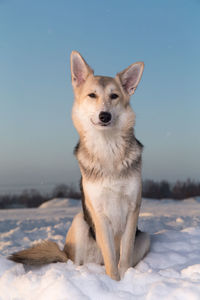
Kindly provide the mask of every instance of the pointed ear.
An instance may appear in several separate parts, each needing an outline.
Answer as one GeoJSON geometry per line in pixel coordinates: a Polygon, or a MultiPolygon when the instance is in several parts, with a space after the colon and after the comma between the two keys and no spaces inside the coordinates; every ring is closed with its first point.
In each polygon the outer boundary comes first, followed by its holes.
{"type": "Polygon", "coordinates": [[[129,96],[133,94],[135,91],[140,80],[141,79],[144,67],[144,63],[142,62],[136,62],[121,72],[116,75],[116,77],[118,77],[122,86],[125,91],[129,96]]]}
{"type": "Polygon", "coordinates": [[[80,54],[76,51],[72,51],[71,56],[71,73],[72,83],[73,87],[77,87],[84,83],[87,78],[89,74],[93,74],[93,71],[86,62],[80,54]]]}

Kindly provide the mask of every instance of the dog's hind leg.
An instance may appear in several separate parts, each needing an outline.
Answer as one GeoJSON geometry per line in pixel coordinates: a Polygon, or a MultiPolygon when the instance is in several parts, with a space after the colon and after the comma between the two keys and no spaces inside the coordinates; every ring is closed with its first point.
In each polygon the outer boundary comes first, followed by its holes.
{"type": "Polygon", "coordinates": [[[146,255],[148,252],[150,248],[150,237],[148,233],[144,232],[141,231],[137,229],[134,246],[133,257],[133,267],[139,263],[146,255]]]}
{"type": "Polygon", "coordinates": [[[103,264],[103,258],[100,249],[97,244],[95,239],[91,236],[90,229],[90,228],[85,220],[84,221],[83,213],[78,213],[74,218],[71,226],[67,234],[66,238],[66,242],[64,248],[64,250],[70,260],[71,259],[76,265],[81,265],[85,263],[92,262],[100,264],[103,264]]]}

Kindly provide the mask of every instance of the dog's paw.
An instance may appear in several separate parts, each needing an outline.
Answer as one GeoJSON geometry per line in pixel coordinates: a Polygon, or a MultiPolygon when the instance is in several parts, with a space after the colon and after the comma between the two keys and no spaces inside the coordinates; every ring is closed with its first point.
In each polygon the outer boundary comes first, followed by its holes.
{"type": "Polygon", "coordinates": [[[115,274],[111,274],[110,276],[113,280],[120,281],[121,278],[119,273],[115,274]]]}
{"type": "Polygon", "coordinates": [[[118,271],[119,270],[115,270],[115,271],[106,272],[108,276],[114,280],[119,281],[120,279],[120,275],[118,271]]]}
{"type": "Polygon", "coordinates": [[[123,278],[125,274],[125,273],[129,267],[125,265],[121,265],[119,262],[118,268],[120,277],[120,279],[124,279],[123,278]]]}

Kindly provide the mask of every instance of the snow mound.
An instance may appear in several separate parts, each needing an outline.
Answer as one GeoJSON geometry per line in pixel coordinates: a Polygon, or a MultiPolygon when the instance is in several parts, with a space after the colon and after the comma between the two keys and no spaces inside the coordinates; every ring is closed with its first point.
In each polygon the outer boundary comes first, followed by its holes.
{"type": "Polygon", "coordinates": [[[198,197],[196,197],[196,200],[199,204],[200,202],[200,196],[198,197]]]}
{"type": "Polygon", "coordinates": [[[200,227],[196,228],[188,228],[179,232],[166,230],[156,233],[152,236],[152,245],[150,253],[134,268],[128,269],[123,280],[116,282],[109,278],[105,273],[105,267],[95,264],[87,264],[83,266],[75,266],[69,259],[67,263],[62,263],[52,264],[38,268],[28,267],[8,261],[4,257],[0,257],[0,273],[1,277],[0,282],[1,299],[5,300],[10,299],[16,299],[25,300],[30,299],[47,300],[64,299],[69,300],[73,299],[77,300],[88,299],[94,300],[105,299],[109,300],[118,299],[150,299],[154,300],[167,299],[186,300],[199,299],[200,291],[200,252],[200,227]]]}
{"type": "Polygon", "coordinates": [[[87,264],[83,266],[76,266],[69,259],[67,263],[60,263],[52,264],[41,267],[29,267],[6,260],[6,256],[12,253],[44,239],[50,239],[58,243],[59,247],[63,248],[66,233],[72,221],[73,217],[80,209],[80,201],[68,199],[53,199],[47,203],[46,208],[36,209],[0,210],[0,300],[16,299],[21,300],[62,300],[80,300],[84,299],[91,300],[99,300],[103,299],[110,300],[128,300],[132,299],[141,300],[198,300],[200,295],[200,203],[192,201],[172,201],[164,202],[144,199],[139,220],[139,228],[151,234],[151,249],[147,256],[134,268],[129,268],[120,282],[114,281],[106,275],[104,266],[93,264],[87,264]]]}
{"type": "Polygon", "coordinates": [[[79,206],[80,204],[80,200],[73,199],[61,198],[55,198],[45,202],[38,207],[41,208],[59,208],[66,207],[79,206]]]}

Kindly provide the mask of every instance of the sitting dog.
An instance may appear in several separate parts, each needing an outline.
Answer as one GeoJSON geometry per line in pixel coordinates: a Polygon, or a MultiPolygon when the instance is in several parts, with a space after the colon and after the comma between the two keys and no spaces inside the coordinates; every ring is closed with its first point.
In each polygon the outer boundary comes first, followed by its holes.
{"type": "Polygon", "coordinates": [[[82,212],[75,216],[66,237],[66,242],[62,252],[53,241],[45,241],[25,250],[13,254],[8,258],[14,261],[34,265],[40,265],[55,262],[64,262],[70,259],[77,265],[92,262],[105,265],[106,272],[112,279],[120,280],[128,268],[135,266],[148,252],[150,245],[150,239],[148,234],[140,231],[137,227],[139,213],[141,202],[141,168],[142,144],[135,138],[134,131],[135,116],[130,104],[130,97],[135,91],[141,78],[144,66],[142,62],[135,63],[116,75],[115,78],[103,76],[95,76],[93,71],[78,52],[73,51],[71,55],[71,75],[75,98],[72,114],[73,123],[79,134],[80,139],[74,151],[76,157],[79,163],[81,174],[82,212]]]}

